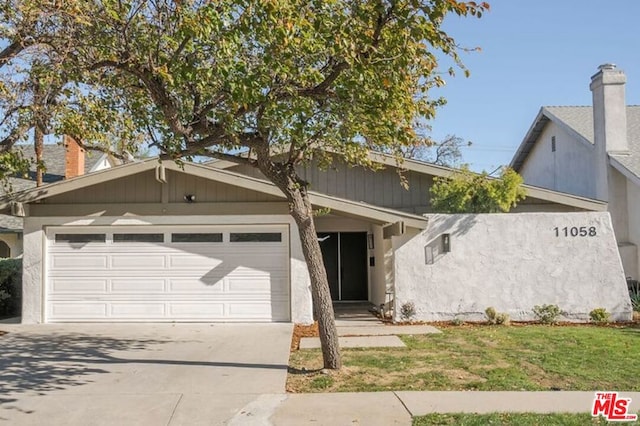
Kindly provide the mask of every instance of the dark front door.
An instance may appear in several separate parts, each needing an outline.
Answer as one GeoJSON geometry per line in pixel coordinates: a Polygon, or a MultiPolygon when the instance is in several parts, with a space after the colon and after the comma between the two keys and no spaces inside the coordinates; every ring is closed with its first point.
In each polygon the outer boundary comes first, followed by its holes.
{"type": "Polygon", "coordinates": [[[367,249],[366,232],[345,232],[341,233],[317,233],[322,252],[332,298],[336,301],[361,301],[368,300],[367,259],[367,249]]]}

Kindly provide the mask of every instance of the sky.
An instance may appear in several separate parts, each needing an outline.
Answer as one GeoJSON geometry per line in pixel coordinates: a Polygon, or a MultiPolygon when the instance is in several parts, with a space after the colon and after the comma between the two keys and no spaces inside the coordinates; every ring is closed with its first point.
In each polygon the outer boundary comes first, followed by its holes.
{"type": "MultiPolygon", "coordinates": [[[[640,0],[488,0],[492,8],[481,19],[452,17],[445,20],[444,29],[463,47],[480,47],[480,52],[462,52],[462,60],[472,74],[468,79],[459,71],[454,78],[448,77],[446,86],[432,92],[433,96],[442,96],[447,99],[447,104],[439,110],[431,123],[434,140],[442,140],[448,135],[456,135],[473,144],[463,150],[463,162],[469,163],[472,169],[492,171],[497,167],[508,164],[542,106],[559,105],[591,105],[590,79],[601,63],[613,63],[627,74],[626,95],[627,105],[640,104],[640,0]]],[[[443,60],[446,69],[451,63],[443,60]]]]}

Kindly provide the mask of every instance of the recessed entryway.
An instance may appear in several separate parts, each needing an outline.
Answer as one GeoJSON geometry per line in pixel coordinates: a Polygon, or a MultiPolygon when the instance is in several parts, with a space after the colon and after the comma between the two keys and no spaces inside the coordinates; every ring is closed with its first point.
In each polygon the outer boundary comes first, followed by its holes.
{"type": "Polygon", "coordinates": [[[367,247],[367,232],[323,232],[318,234],[318,239],[320,243],[332,298],[335,301],[368,301],[367,247]]]}

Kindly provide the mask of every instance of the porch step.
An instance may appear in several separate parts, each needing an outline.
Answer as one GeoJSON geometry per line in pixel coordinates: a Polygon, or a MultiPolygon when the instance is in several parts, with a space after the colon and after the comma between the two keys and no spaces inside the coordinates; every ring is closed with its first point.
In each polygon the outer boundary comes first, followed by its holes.
{"type": "Polygon", "coordinates": [[[386,325],[382,324],[376,325],[367,324],[362,326],[337,326],[337,331],[339,336],[378,336],[401,335],[412,335],[435,334],[442,332],[433,326],[425,325],[386,325]]]}

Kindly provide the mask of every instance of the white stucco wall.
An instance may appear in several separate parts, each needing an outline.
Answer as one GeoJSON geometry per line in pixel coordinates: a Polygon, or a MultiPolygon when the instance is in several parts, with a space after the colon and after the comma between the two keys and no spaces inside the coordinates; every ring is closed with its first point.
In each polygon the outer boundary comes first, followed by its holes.
{"type": "Polygon", "coordinates": [[[545,127],[533,149],[519,172],[523,177],[526,184],[532,185],[591,198],[595,197],[595,177],[593,173],[593,161],[595,150],[593,146],[577,139],[551,121],[545,127]],[[556,151],[552,153],[551,142],[553,135],[556,139],[556,151]]]}
{"type": "Polygon", "coordinates": [[[22,323],[41,323],[44,319],[44,291],[46,283],[46,241],[45,229],[49,226],[108,226],[173,225],[226,225],[255,223],[278,224],[285,224],[289,226],[290,240],[290,295],[291,321],[295,323],[309,324],[313,322],[310,283],[308,272],[302,251],[297,227],[289,215],[265,215],[219,216],[185,216],[89,217],[26,217],[24,223],[23,284],[23,300],[22,323]]]}
{"type": "Polygon", "coordinates": [[[567,320],[588,320],[588,314],[593,308],[604,307],[611,313],[614,320],[627,320],[631,318],[631,307],[609,213],[539,213],[472,215],[430,215],[428,228],[395,249],[396,320],[400,320],[399,311],[403,303],[414,302],[418,320],[450,320],[456,317],[467,320],[484,320],[484,311],[490,305],[500,312],[507,312],[513,320],[534,320],[532,309],[534,305],[555,304],[565,311],[567,320]],[[450,233],[451,251],[440,255],[431,266],[425,263],[425,247],[444,233],[450,233]],[[586,227],[595,229],[596,236],[564,236],[564,227],[586,227]]]}

